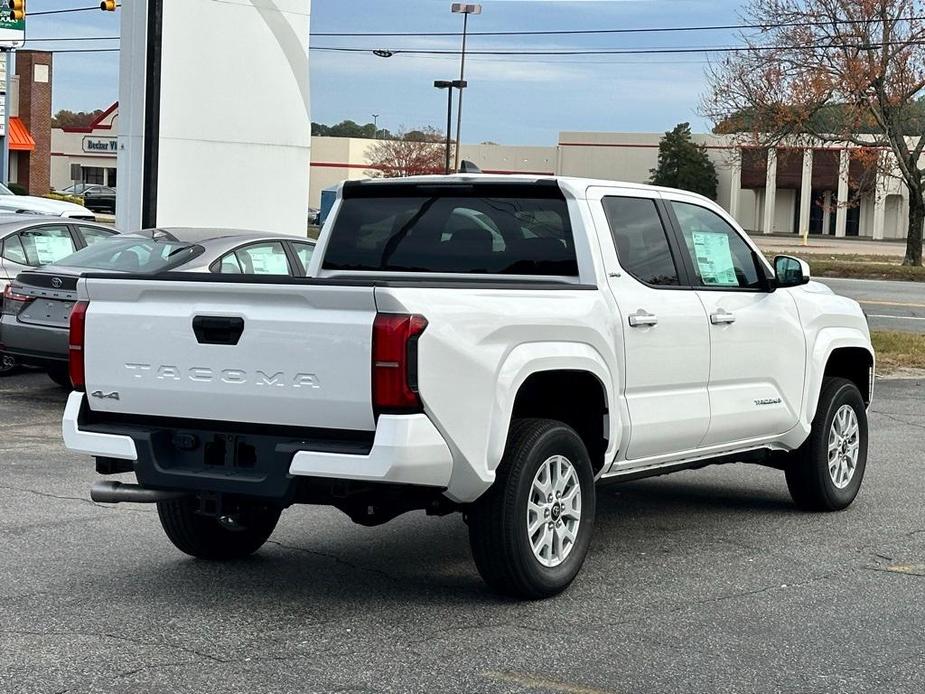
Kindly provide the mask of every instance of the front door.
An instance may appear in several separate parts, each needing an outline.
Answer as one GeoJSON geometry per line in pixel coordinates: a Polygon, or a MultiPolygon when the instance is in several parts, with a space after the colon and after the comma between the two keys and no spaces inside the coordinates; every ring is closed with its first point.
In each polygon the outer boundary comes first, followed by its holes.
{"type": "Polygon", "coordinates": [[[684,242],[685,260],[709,320],[711,352],[709,386],[711,421],[702,446],[740,442],[784,433],[797,424],[803,391],[806,347],[804,334],[794,300],[787,290],[767,292],[767,270],[759,263],[753,249],[727,219],[694,199],[677,196],[668,203],[684,242]]]}
{"type": "Polygon", "coordinates": [[[649,192],[636,189],[596,189],[589,190],[589,200],[598,227],[609,285],[619,309],[617,317],[624,339],[624,393],[629,413],[631,429],[622,465],[629,467],[657,457],[695,449],[706,434],[710,416],[707,388],[710,355],[708,325],[702,305],[695,291],[685,290],[686,272],[670,242],[666,207],[649,192]]]}

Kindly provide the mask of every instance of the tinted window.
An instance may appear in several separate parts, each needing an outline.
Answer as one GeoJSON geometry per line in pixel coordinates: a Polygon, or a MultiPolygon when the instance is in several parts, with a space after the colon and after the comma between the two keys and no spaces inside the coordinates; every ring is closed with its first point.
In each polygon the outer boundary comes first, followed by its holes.
{"type": "MultiPolygon", "coordinates": [[[[290,274],[288,262],[282,243],[278,242],[272,242],[247,246],[239,249],[228,255],[233,255],[238,265],[240,273],[252,275],[286,275],[290,274]]],[[[227,255],[220,261],[220,272],[233,271],[227,255]]]]}
{"type": "Polygon", "coordinates": [[[604,210],[612,233],[621,266],[634,277],[650,285],[680,285],[679,277],[665,230],[663,226],[654,200],[642,198],[606,197],[603,201],[604,210]]]}
{"type": "Polygon", "coordinates": [[[690,203],[672,202],[684,239],[687,250],[692,260],[697,280],[702,286],[740,288],[760,288],[759,276],[752,254],[752,250],[735,230],[723,219],[711,210],[690,203]]]}
{"type": "Polygon", "coordinates": [[[571,227],[565,200],[557,197],[501,196],[473,196],[360,197],[343,199],[324,260],[324,269],[332,270],[387,271],[569,276],[578,274],[571,227]]]}
{"type": "Polygon", "coordinates": [[[308,272],[308,267],[312,257],[315,245],[302,243],[294,243],[292,244],[300,263],[305,274],[308,272]]]}
{"type": "Polygon", "coordinates": [[[28,264],[37,266],[56,262],[74,253],[75,248],[69,229],[65,226],[45,226],[24,230],[19,233],[20,240],[23,247],[28,264]]]}
{"type": "Polygon", "coordinates": [[[100,229],[96,227],[78,226],[78,231],[83,238],[87,246],[93,245],[96,242],[110,238],[115,233],[107,230],[100,229]]]}
{"type": "Polygon", "coordinates": [[[177,266],[197,256],[203,250],[198,246],[173,240],[115,236],[87,247],[62,260],[59,264],[79,268],[133,272],[155,272],[164,271],[177,266]]]}
{"type": "Polygon", "coordinates": [[[0,256],[12,262],[22,265],[28,264],[25,253],[18,235],[14,233],[2,241],[2,248],[0,248],[0,256]]]}

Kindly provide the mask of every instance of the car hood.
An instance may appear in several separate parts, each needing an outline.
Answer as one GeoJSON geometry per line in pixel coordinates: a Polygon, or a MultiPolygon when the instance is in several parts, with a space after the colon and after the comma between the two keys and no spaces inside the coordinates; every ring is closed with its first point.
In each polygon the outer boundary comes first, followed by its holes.
{"type": "Polygon", "coordinates": [[[4,195],[0,197],[0,209],[17,211],[18,210],[26,210],[32,212],[38,212],[58,216],[63,216],[69,214],[79,214],[93,216],[92,212],[80,205],[65,201],[33,196],[4,195]]]}

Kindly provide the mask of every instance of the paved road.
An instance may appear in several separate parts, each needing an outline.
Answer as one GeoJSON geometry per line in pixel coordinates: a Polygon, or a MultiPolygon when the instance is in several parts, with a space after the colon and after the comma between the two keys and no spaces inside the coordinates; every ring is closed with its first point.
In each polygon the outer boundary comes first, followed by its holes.
{"type": "Polygon", "coordinates": [[[745,465],[708,468],[601,490],[593,548],[581,577],[566,594],[547,602],[515,603],[486,593],[473,567],[461,518],[431,519],[415,512],[377,529],[359,528],[333,509],[301,508],[287,510],[270,544],[250,560],[220,566],[186,558],[167,543],[150,506],[110,506],[89,503],[86,493],[94,477],[89,459],[66,453],[57,436],[64,396],[39,373],[0,381],[0,692],[145,692],[509,692],[588,694],[607,692],[921,692],[925,666],[925,458],[922,445],[925,416],[925,381],[880,381],[873,411],[870,468],[860,498],[846,513],[817,515],[797,512],[790,503],[781,472],[745,465]]]}
{"type": "Polygon", "coordinates": [[[867,314],[872,330],[898,330],[912,332],[925,333],[925,283],[915,282],[851,279],[818,278],[819,282],[824,283],[837,293],[858,300],[867,314]]]}

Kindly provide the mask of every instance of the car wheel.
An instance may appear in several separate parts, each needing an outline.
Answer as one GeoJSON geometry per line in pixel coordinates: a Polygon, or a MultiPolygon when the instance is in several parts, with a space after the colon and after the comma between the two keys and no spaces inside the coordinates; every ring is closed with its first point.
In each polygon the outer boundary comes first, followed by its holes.
{"type": "Polygon", "coordinates": [[[843,378],[828,378],[824,380],[810,435],[801,447],[793,453],[786,469],[787,484],[794,502],[803,509],[821,511],[841,510],[850,505],[858,494],[866,468],[868,436],[866,408],[859,390],[855,384],[843,378]]]}
{"type": "Polygon", "coordinates": [[[4,353],[0,353],[0,376],[4,376],[14,374],[19,368],[19,363],[15,356],[4,353]]]}
{"type": "Polygon", "coordinates": [[[170,541],[182,552],[198,558],[214,560],[227,560],[243,558],[257,551],[266,541],[275,529],[281,512],[280,508],[255,502],[239,505],[239,513],[221,518],[199,514],[197,501],[193,495],[157,503],[157,511],[163,528],[170,541]]]}
{"type": "Polygon", "coordinates": [[[46,369],[47,374],[52,381],[61,387],[69,390],[73,387],[70,378],[69,371],[67,366],[51,366],[46,369]]]}
{"type": "Polygon", "coordinates": [[[471,548],[477,568],[488,585],[498,592],[520,598],[537,599],[553,596],[567,588],[579,571],[587,554],[593,530],[596,496],[593,473],[588,452],[582,440],[572,428],[558,421],[542,419],[519,419],[512,422],[505,453],[491,488],[467,510],[471,548]]]}

